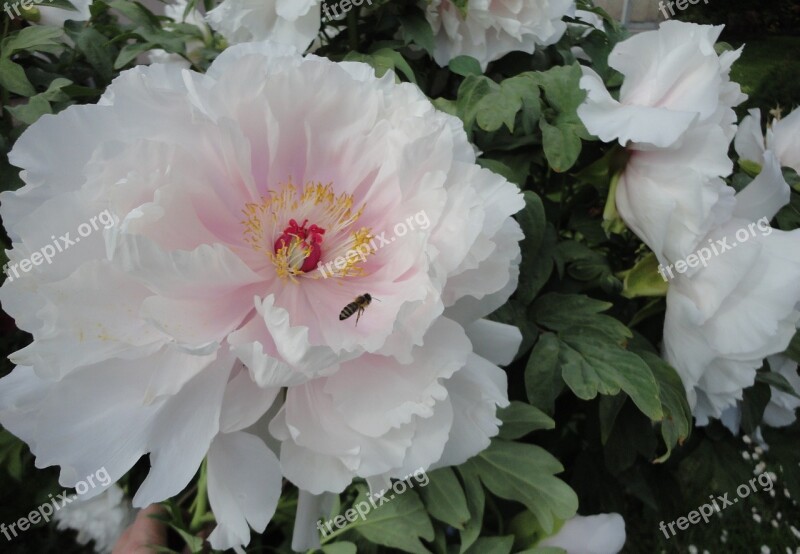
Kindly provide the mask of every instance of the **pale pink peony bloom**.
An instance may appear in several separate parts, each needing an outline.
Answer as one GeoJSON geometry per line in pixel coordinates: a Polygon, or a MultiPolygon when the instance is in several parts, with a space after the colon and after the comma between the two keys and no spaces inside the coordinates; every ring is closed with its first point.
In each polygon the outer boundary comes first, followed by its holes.
{"type": "MultiPolygon", "coordinates": [[[[12,265],[67,232],[106,208],[119,220],[115,227],[89,235],[51,261],[0,288],[2,306],[35,341],[11,357],[18,367],[0,383],[0,423],[30,444],[40,467],[60,465],[63,486],[102,465],[116,481],[147,453],[153,468],[132,501],[137,508],[179,494],[208,456],[209,499],[218,523],[209,540],[219,550],[249,543],[250,528],[262,532],[275,511],[284,476],[302,489],[301,497],[344,490],[356,476],[377,484],[421,468],[461,463],[487,446],[498,430],[497,406],[507,405],[506,374],[496,365],[511,362],[522,337],[516,328],[482,319],[504,303],[516,287],[522,234],[512,215],[525,205],[516,186],[478,166],[460,120],[435,110],[424,94],[411,84],[396,84],[391,72],[379,80],[367,64],[333,62],[270,43],[251,43],[227,49],[204,75],[161,64],[123,72],[96,105],[74,106],[55,116],[44,116],[19,139],[9,158],[22,169],[26,187],[0,195],[2,216],[15,248],[9,252],[12,265]],[[376,298],[358,321],[338,319],[343,307],[365,292],[376,298]],[[369,250],[365,261],[347,255],[351,249],[376,242],[381,235],[391,244],[369,250]],[[313,267],[341,256],[348,261],[327,279],[313,267]],[[411,226],[423,210],[430,225],[411,226]],[[398,222],[412,227],[399,237],[398,222]]],[[[298,533],[295,547],[312,545],[311,527],[298,533]]]]}
{"type": "Polygon", "coordinates": [[[790,167],[800,174],[800,109],[796,109],[784,118],[774,120],[768,125],[765,137],[761,129],[761,111],[754,108],[742,121],[739,127],[734,144],[738,155],[743,159],[763,165],[765,152],[772,151],[782,166],[790,167]]]}
{"type": "Polygon", "coordinates": [[[433,29],[435,37],[434,59],[440,66],[445,67],[454,58],[464,55],[477,59],[484,71],[490,62],[498,59],[511,52],[517,51],[533,53],[537,46],[546,46],[557,43],[566,30],[566,24],[562,18],[575,8],[573,0],[469,0],[465,15],[452,0],[421,0],[420,5],[426,12],[426,16],[433,29]]]}

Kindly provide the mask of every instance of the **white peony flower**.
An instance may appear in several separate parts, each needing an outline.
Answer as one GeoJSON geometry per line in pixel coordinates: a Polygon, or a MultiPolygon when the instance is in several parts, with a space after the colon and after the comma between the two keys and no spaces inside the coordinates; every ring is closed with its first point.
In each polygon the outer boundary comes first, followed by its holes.
{"type": "Polygon", "coordinates": [[[64,530],[70,529],[78,531],[77,542],[83,546],[94,540],[94,550],[101,554],[111,553],[112,549],[123,532],[133,521],[135,512],[121,489],[116,485],[112,485],[97,496],[85,500],[78,496],[73,501],[54,513],[53,517],[59,529],[64,530]]]}
{"type": "Polygon", "coordinates": [[[232,44],[236,44],[254,41],[270,40],[282,44],[293,46],[301,52],[307,49],[319,32],[321,25],[321,0],[224,0],[218,7],[208,13],[207,20],[211,27],[220,33],[232,44]]]}
{"type": "MultiPolygon", "coordinates": [[[[9,253],[12,266],[59,235],[73,231],[105,208],[119,220],[115,226],[89,236],[0,289],[2,306],[35,341],[11,357],[18,367],[0,382],[0,423],[30,444],[40,467],[60,464],[62,485],[102,464],[116,481],[148,452],[153,467],[132,501],[139,508],[182,491],[207,455],[210,503],[219,524],[208,539],[217,550],[248,544],[251,528],[262,532],[275,511],[283,475],[307,493],[341,492],[356,476],[378,483],[437,465],[459,464],[486,447],[499,426],[495,407],[507,405],[505,373],[495,364],[510,363],[522,338],[517,328],[481,319],[504,303],[516,287],[522,232],[511,216],[525,205],[517,187],[478,165],[460,120],[435,110],[421,91],[411,84],[396,84],[391,72],[379,80],[368,65],[299,56],[291,47],[254,42],[225,50],[204,75],[170,66],[136,67],[117,78],[97,105],[72,106],[60,114],[41,118],[20,137],[9,157],[27,184],[19,191],[0,194],[0,212],[14,247],[9,253]],[[375,299],[361,316],[340,321],[340,310],[367,292],[375,299]],[[278,439],[280,462],[266,445],[278,439]]],[[[294,546],[305,547],[301,532],[294,546]]]]}
{"type": "Polygon", "coordinates": [[[736,136],[735,143],[736,153],[743,159],[763,165],[765,152],[768,150],[773,152],[782,166],[790,167],[800,174],[800,109],[796,109],[786,117],[781,119],[774,119],[767,129],[766,139],[761,129],[761,111],[754,108],[742,121],[736,136]]]}
{"type": "Polygon", "coordinates": [[[440,66],[445,67],[454,58],[465,54],[477,59],[484,71],[490,62],[498,59],[511,52],[518,51],[533,53],[537,45],[546,46],[556,43],[566,31],[566,24],[561,19],[574,8],[574,0],[469,0],[464,14],[453,0],[421,0],[420,5],[426,12],[426,17],[433,29],[435,37],[434,59],[440,66]]]}
{"type": "Polygon", "coordinates": [[[679,146],[665,149],[639,150],[631,148],[629,160],[618,181],[615,198],[617,210],[629,228],[640,237],[657,256],[660,263],[667,265],[683,259],[695,251],[712,228],[730,218],[734,205],[734,192],[720,176],[731,173],[733,165],[727,155],[728,141],[718,128],[706,126],[688,132],[679,146]]]}
{"type": "Polygon", "coordinates": [[[538,543],[536,547],[555,547],[564,549],[567,554],[615,554],[621,551],[626,540],[625,522],[621,515],[614,513],[589,516],[576,516],[566,521],[556,534],[538,543]]]}
{"type": "Polygon", "coordinates": [[[707,267],[701,267],[693,273],[679,274],[671,280],[667,296],[667,309],[664,332],[664,355],[682,377],[698,425],[706,425],[709,418],[719,418],[726,409],[735,406],[746,388],[754,384],[756,373],[766,357],[784,351],[793,336],[800,317],[800,230],[784,232],[759,225],[753,234],[747,227],[757,221],[768,222],[789,199],[789,189],[780,172],[780,167],[772,154],[768,153],[763,171],[757,179],[736,196],[733,217],[708,235],[703,247],[730,247],[709,259],[707,267]]]}
{"type": "MultiPolygon", "coordinates": [[[[784,427],[790,425],[796,421],[797,410],[800,406],[800,398],[771,386],[770,388],[771,398],[765,409],[763,416],[763,423],[770,427],[784,427]]],[[[781,355],[767,357],[772,372],[776,373],[784,377],[796,393],[800,395],[800,376],[798,376],[798,364],[792,360],[781,355]]],[[[727,409],[721,414],[720,421],[735,435],[739,434],[741,422],[741,402],[736,405],[727,409]]],[[[761,437],[760,426],[756,431],[756,437],[761,445],[766,448],[766,444],[761,437]]]]}
{"type": "Polygon", "coordinates": [[[740,51],[716,54],[713,46],[723,28],[670,21],[662,24],[658,30],[641,33],[618,44],[609,56],[609,65],[624,74],[624,81],[617,101],[607,91],[600,76],[585,66],[581,85],[589,95],[577,112],[588,130],[606,142],[618,141],[631,152],[631,159],[620,179],[616,192],[617,208],[622,219],[657,255],[661,263],[673,262],[689,255],[713,226],[729,218],[733,207],[732,192],[720,178],[729,175],[733,168],[728,156],[728,145],[734,136],[736,116],[733,108],[745,99],[738,85],[729,80],[730,65],[740,56],[740,51]]]}
{"type": "Polygon", "coordinates": [[[620,72],[625,78],[617,101],[612,97],[597,74],[589,68],[584,68],[585,74],[580,86],[589,92],[587,100],[579,109],[579,115],[589,131],[606,142],[618,141],[623,146],[633,143],[643,146],[665,148],[676,146],[689,130],[710,123],[721,128],[730,140],[735,133],[735,115],[732,108],[745,99],[736,83],[729,81],[730,68],[740,55],[742,49],[717,55],[713,46],[724,28],[669,20],[655,30],[638,34],[616,45],[609,57],[609,65],[620,72]]]}
{"type": "Polygon", "coordinates": [[[617,141],[628,149],[630,158],[618,180],[615,198],[617,210],[627,225],[655,252],[662,266],[671,267],[664,335],[664,355],[681,376],[699,426],[705,424],[741,400],[743,390],[752,385],[765,357],[782,351],[788,346],[800,315],[796,307],[800,301],[800,231],[786,233],[770,228],[767,223],[789,199],[790,190],[771,151],[763,155],[764,168],[760,176],[737,196],[722,178],[734,169],[727,150],[736,132],[734,107],[746,98],[729,78],[730,67],[740,52],[715,53],[714,44],[722,28],[671,21],[661,25],[660,30],[642,33],[619,44],[610,55],[609,64],[625,76],[618,102],[612,97],[597,74],[586,68],[581,84],[589,96],[578,112],[588,130],[606,141],[617,141]],[[687,271],[680,273],[676,266],[695,255],[687,271]],[[707,251],[702,268],[696,256],[702,250],[707,251]],[[728,250],[723,244],[737,246],[728,250]]]}

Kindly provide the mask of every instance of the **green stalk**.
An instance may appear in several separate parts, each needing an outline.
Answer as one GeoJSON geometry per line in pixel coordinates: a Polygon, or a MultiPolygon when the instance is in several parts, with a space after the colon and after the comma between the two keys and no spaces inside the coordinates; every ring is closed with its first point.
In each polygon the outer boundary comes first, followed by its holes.
{"type": "Polygon", "coordinates": [[[198,532],[207,521],[208,502],[207,491],[207,462],[205,459],[201,466],[197,488],[197,495],[192,505],[192,518],[189,529],[193,532],[198,532]]]}

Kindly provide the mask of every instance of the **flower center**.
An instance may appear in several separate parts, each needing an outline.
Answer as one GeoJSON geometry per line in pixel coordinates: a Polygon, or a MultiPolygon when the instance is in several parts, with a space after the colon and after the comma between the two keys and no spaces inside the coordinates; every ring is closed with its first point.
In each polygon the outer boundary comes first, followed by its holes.
{"type": "Polygon", "coordinates": [[[275,256],[284,258],[287,266],[293,270],[304,273],[315,269],[321,258],[321,247],[325,230],[314,224],[307,228],[308,220],[304,220],[303,225],[298,225],[294,219],[290,219],[289,224],[274,243],[274,252],[275,256]]]}
{"type": "Polygon", "coordinates": [[[334,276],[345,277],[364,274],[363,267],[359,264],[376,250],[370,245],[372,237],[370,229],[355,226],[364,209],[363,205],[354,211],[353,195],[345,194],[336,195],[331,184],[308,183],[301,191],[290,182],[277,191],[272,191],[258,203],[246,203],[244,211],[244,239],[254,250],[262,252],[270,259],[279,277],[296,283],[300,277],[313,278],[334,276]],[[335,259],[337,263],[334,270],[324,273],[316,270],[327,261],[329,269],[335,259]],[[363,256],[347,256],[351,252],[362,252],[363,256]]]}

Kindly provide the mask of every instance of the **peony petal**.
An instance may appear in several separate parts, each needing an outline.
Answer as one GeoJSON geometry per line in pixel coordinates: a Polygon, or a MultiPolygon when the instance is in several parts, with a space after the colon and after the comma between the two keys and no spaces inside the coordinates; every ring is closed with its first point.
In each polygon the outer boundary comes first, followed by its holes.
{"type": "Polygon", "coordinates": [[[764,161],[762,171],[757,178],[736,195],[736,208],[733,216],[753,221],[764,220],[764,224],[773,219],[780,209],[790,203],[791,190],[783,177],[779,163],[775,156],[772,152],[768,151],[764,153],[764,161]]]}
{"type": "Polygon", "coordinates": [[[587,516],[576,516],[566,521],[557,534],[538,543],[538,547],[551,547],[562,548],[569,554],[615,554],[621,551],[626,541],[625,521],[618,513],[587,516]]]}
{"type": "Polygon", "coordinates": [[[261,534],[276,511],[281,492],[281,475],[280,466],[276,457],[259,438],[245,432],[223,433],[215,438],[208,451],[208,488],[209,502],[218,524],[207,539],[214,549],[221,550],[248,545],[250,541],[250,528],[261,534]]]}

